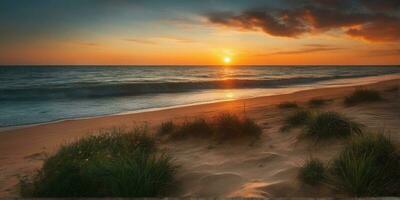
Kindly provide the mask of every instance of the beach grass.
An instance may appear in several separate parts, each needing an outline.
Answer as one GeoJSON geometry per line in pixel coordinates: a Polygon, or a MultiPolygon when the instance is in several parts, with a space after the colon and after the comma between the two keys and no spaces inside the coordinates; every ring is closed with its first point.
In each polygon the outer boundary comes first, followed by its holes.
{"type": "Polygon", "coordinates": [[[390,88],[385,89],[385,92],[398,92],[400,89],[400,88],[397,84],[396,86],[388,87],[390,88]]]}
{"type": "Polygon", "coordinates": [[[173,126],[173,130],[163,128],[164,123],[160,126],[159,131],[162,134],[167,134],[173,139],[200,138],[208,139],[211,138],[215,139],[220,142],[240,138],[249,138],[256,139],[261,135],[262,131],[255,121],[249,118],[245,117],[240,117],[236,115],[229,113],[222,113],[211,120],[207,120],[204,118],[197,118],[193,120],[185,120],[182,124],[178,124],[173,126]]]}
{"type": "Polygon", "coordinates": [[[169,155],[157,151],[154,138],[148,136],[146,129],[141,128],[129,131],[123,131],[119,129],[114,129],[100,135],[86,137],[81,139],[76,142],[62,146],[57,153],[45,160],[43,167],[33,177],[21,179],[20,182],[21,193],[23,197],[157,197],[165,194],[173,182],[176,168],[169,155]]]}
{"type": "Polygon", "coordinates": [[[172,138],[177,139],[183,139],[191,137],[192,138],[208,138],[212,136],[213,136],[215,130],[214,129],[210,123],[205,120],[207,119],[201,118],[196,118],[196,119],[189,121],[191,120],[186,120],[185,122],[181,124],[176,126],[175,130],[170,134],[172,138]]]}
{"type": "Polygon", "coordinates": [[[157,132],[159,136],[160,135],[166,135],[171,133],[175,130],[176,126],[173,121],[165,121],[167,122],[162,122],[162,123],[159,128],[157,132]]]}
{"type": "Polygon", "coordinates": [[[324,112],[316,113],[314,117],[311,118],[306,125],[303,132],[303,136],[313,138],[316,140],[320,140],[332,138],[341,138],[350,136],[354,134],[362,134],[362,125],[349,119],[341,114],[334,112],[329,112],[324,112]]]}
{"type": "Polygon", "coordinates": [[[298,104],[295,102],[283,102],[279,104],[278,103],[278,108],[283,109],[288,109],[299,108],[298,104]]]}
{"type": "Polygon", "coordinates": [[[369,89],[357,89],[350,95],[346,97],[345,96],[344,104],[347,106],[354,106],[361,103],[377,102],[383,100],[383,99],[381,95],[378,91],[369,89]]]}
{"type": "Polygon", "coordinates": [[[333,161],[330,168],[330,171],[332,175],[332,184],[337,189],[346,192],[351,195],[359,197],[364,196],[400,196],[400,154],[398,150],[389,138],[381,134],[372,135],[371,134],[355,137],[351,141],[339,154],[333,161]]]}
{"type": "Polygon", "coordinates": [[[312,158],[312,159],[307,160],[306,162],[300,169],[298,177],[302,182],[313,186],[316,185],[320,184],[325,178],[325,169],[324,165],[320,160],[312,158]]]}
{"type": "Polygon", "coordinates": [[[317,98],[312,98],[314,99],[310,99],[308,102],[308,105],[312,107],[320,107],[325,105],[330,101],[329,99],[317,98]]]}
{"type": "Polygon", "coordinates": [[[216,136],[218,140],[225,140],[231,138],[241,138],[245,137],[254,138],[259,138],[262,132],[261,128],[251,119],[246,117],[240,118],[239,116],[229,113],[223,113],[218,116],[217,117],[215,124],[216,128],[216,136]]]}
{"type": "Polygon", "coordinates": [[[311,121],[312,115],[313,117],[313,112],[309,110],[301,109],[303,110],[297,110],[284,119],[284,126],[282,126],[280,130],[283,132],[290,130],[292,128],[298,127],[303,125],[307,124],[310,119],[311,121]]]}

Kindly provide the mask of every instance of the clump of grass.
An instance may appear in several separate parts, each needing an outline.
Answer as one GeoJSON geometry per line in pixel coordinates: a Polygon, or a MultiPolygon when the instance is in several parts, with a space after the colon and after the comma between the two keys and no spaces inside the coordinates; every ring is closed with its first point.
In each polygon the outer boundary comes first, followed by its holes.
{"type": "Polygon", "coordinates": [[[333,138],[340,138],[347,137],[353,134],[361,134],[362,130],[361,129],[362,125],[353,121],[338,113],[334,112],[324,112],[320,113],[317,113],[315,117],[312,118],[307,125],[304,130],[304,136],[313,138],[317,140],[333,138]]]}
{"type": "Polygon", "coordinates": [[[176,129],[171,135],[171,137],[177,139],[182,139],[190,137],[199,138],[206,138],[212,136],[214,133],[214,128],[203,118],[197,118],[196,120],[190,121],[186,120],[184,123],[179,126],[178,125],[176,129]]]}
{"type": "Polygon", "coordinates": [[[395,92],[399,91],[399,89],[400,87],[396,85],[397,86],[394,86],[390,87],[385,90],[387,92],[395,92]]]}
{"type": "Polygon", "coordinates": [[[254,139],[258,139],[261,135],[262,134],[262,130],[260,126],[253,120],[249,118],[244,118],[242,122],[241,128],[242,132],[242,134],[244,134],[254,139]]]}
{"type": "Polygon", "coordinates": [[[300,110],[298,111],[297,111],[291,115],[285,120],[287,124],[291,125],[292,126],[297,126],[306,124],[311,118],[312,116],[312,112],[307,110],[300,110]]]}
{"type": "Polygon", "coordinates": [[[262,131],[260,127],[252,120],[248,118],[240,118],[236,115],[235,115],[228,113],[223,113],[217,117],[217,119],[215,123],[216,129],[215,133],[216,133],[215,137],[219,140],[224,140],[232,138],[243,138],[241,137],[257,138],[261,135],[262,131]]]}
{"type": "Polygon", "coordinates": [[[132,131],[124,132],[115,130],[99,135],[86,137],[68,145],[62,146],[56,154],[48,158],[37,174],[30,178],[21,179],[20,183],[22,196],[27,197],[155,197],[164,194],[173,181],[176,168],[171,161],[171,157],[165,154],[158,153],[156,148],[154,139],[148,136],[145,130],[140,129],[132,131]]]}
{"type": "Polygon", "coordinates": [[[300,169],[299,174],[298,176],[301,181],[312,186],[320,184],[325,178],[325,169],[324,165],[320,160],[316,159],[309,159],[300,169]]]}
{"type": "MultiPolygon", "coordinates": [[[[236,115],[228,113],[224,113],[219,115],[212,121],[208,121],[203,118],[198,118],[191,121],[187,120],[183,123],[179,125],[174,125],[173,130],[169,131],[163,131],[167,134],[173,139],[198,138],[213,138],[219,141],[223,141],[238,138],[257,138],[261,135],[262,131],[260,127],[252,120],[248,118],[244,117],[242,118],[236,115]]],[[[164,130],[164,129],[161,124],[160,130],[164,130]]]]}
{"type": "Polygon", "coordinates": [[[299,107],[296,102],[282,102],[284,103],[280,103],[278,106],[278,108],[283,109],[288,109],[297,108],[299,107]]]}
{"type": "Polygon", "coordinates": [[[378,91],[367,89],[358,89],[351,94],[351,95],[346,97],[344,101],[344,104],[347,106],[352,106],[356,105],[360,103],[375,102],[380,101],[383,99],[378,91]]]}
{"type": "Polygon", "coordinates": [[[391,140],[383,135],[379,134],[380,135],[367,135],[355,137],[333,161],[330,169],[332,176],[332,184],[338,189],[355,196],[396,196],[400,195],[400,155],[391,140]]]}
{"type": "Polygon", "coordinates": [[[174,121],[165,121],[167,122],[163,122],[160,126],[158,130],[158,134],[161,135],[167,135],[171,133],[176,129],[176,125],[172,122],[174,121]]]}
{"type": "Polygon", "coordinates": [[[318,98],[314,98],[308,101],[309,106],[314,107],[320,107],[325,105],[330,101],[327,99],[318,98]]]}
{"type": "Polygon", "coordinates": [[[281,129],[281,131],[286,131],[291,129],[297,127],[307,124],[308,121],[311,120],[312,116],[313,116],[313,112],[308,110],[299,110],[290,115],[284,120],[285,124],[281,129]]]}

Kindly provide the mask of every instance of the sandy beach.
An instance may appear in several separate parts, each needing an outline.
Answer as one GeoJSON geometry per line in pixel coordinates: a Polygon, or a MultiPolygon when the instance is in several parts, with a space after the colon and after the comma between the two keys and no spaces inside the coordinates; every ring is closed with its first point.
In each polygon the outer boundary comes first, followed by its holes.
{"type": "Polygon", "coordinates": [[[180,167],[177,177],[179,185],[178,190],[172,192],[170,196],[189,197],[274,197],[293,196],[302,197],[341,196],[323,188],[319,190],[299,183],[296,177],[299,167],[310,156],[318,158],[325,161],[330,159],[343,145],[346,141],[334,141],[316,145],[308,141],[299,141],[297,137],[301,130],[294,130],[288,133],[283,133],[279,130],[285,117],[292,111],[279,109],[276,105],[286,101],[294,101],[303,107],[308,107],[307,101],[313,98],[331,99],[329,104],[318,109],[339,112],[365,125],[369,131],[385,131],[396,143],[400,143],[400,109],[399,92],[387,91],[389,88],[400,85],[400,79],[394,79],[365,85],[361,87],[375,89],[381,92],[385,100],[381,102],[359,105],[352,107],[343,106],[343,98],[360,86],[352,86],[306,90],[289,94],[270,96],[176,108],[140,113],[99,117],[87,119],[70,120],[0,131],[0,197],[18,197],[18,177],[31,174],[41,166],[45,157],[53,152],[61,145],[89,134],[95,134],[98,130],[116,127],[128,127],[146,124],[154,131],[160,123],[169,120],[180,121],[190,118],[201,117],[211,117],[223,112],[229,112],[249,117],[255,120],[262,128],[263,132],[260,140],[253,145],[222,144],[218,145],[201,140],[167,141],[160,141],[162,148],[173,156],[180,167]]]}

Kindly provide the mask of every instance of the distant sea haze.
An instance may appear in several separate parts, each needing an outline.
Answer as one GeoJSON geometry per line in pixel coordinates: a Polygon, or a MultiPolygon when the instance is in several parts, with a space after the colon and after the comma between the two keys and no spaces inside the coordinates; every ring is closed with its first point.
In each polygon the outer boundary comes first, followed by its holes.
{"type": "Polygon", "coordinates": [[[168,107],[245,98],[283,93],[304,89],[336,85],[342,85],[355,78],[388,75],[400,75],[400,66],[394,66],[240,66],[225,67],[207,66],[119,66],[45,66],[1,66],[0,71],[0,126],[2,127],[40,123],[72,118],[89,117],[150,109],[155,109],[168,107]]]}

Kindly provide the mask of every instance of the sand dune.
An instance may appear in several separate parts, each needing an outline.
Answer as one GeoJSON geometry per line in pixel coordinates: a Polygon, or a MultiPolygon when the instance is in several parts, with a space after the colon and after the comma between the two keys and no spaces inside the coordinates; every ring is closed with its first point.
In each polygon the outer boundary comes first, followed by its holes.
{"type": "MultiPolygon", "coordinates": [[[[311,157],[316,157],[326,161],[332,158],[342,147],[345,141],[336,140],[317,144],[310,141],[297,139],[301,130],[295,130],[285,133],[279,131],[284,116],[291,112],[287,110],[283,111],[271,106],[267,106],[263,108],[253,108],[250,112],[263,127],[263,137],[254,145],[245,145],[230,144],[210,146],[209,144],[198,141],[181,142],[169,150],[177,158],[177,162],[181,164],[183,171],[178,178],[183,190],[173,195],[182,196],[209,197],[291,197],[295,196],[308,197],[345,196],[324,187],[312,187],[301,183],[297,181],[298,170],[304,161],[311,157]]],[[[400,137],[397,133],[399,126],[400,118],[399,114],[400,103],[397,99],[398,93],[385,93],[385,101],[381,103],[368,104],[348,108],[342,105],[342,96],[331,96],[333,101],[320,109],[340,112],[365,125],[372,131],[380,131],[384,129],[390,134],[395,141],[400,142],[400,137]]],[[[400,82],[395,81],[386,83],[397,84],[400,82]]],[[[378,84],[371,87],[385,87],[378,84]]],[[[303,108],[308,106],[302,103],[303,108]]]]}
{"type": "Polygon", "coordinates": [[[30,174],[41,166],[42,162],[46,155],[53,152],[59,145],[83,136],[102,128],[109,128],[115,126],[130,126],[148,122],[152,130],[162,122],[170,119],[178,121],[199,116],[210,117],[224,111],[228,111],[253,118],[264,129],[260,140],[253,144],[247,142],[218,144],[207,140],[199,140],[193,139],[177,141],[161,141],[162,149],[172,154],[180,168],[177,177],[178,190],[172,192],[169,196],[192,197],[290,197],[294,196],[303,197],[343,196],[324,187],[318,188],[305,185],[297,181],[298,170],[304,161],[312,156],[327,161],[341,148],[346,141],[340,141],[336,140],[317,144],[307,140],[298,140],[300,130],[296,129],[283,133],[279,130],[285,116],[289,114],[292,110],[283,110],[276,107],[278,103],[289,100],[298,102],[302,107],[308,107],[306,101],[315,97],[320,97],[332,99],[331,103],[319,109],[337,111],[367,126],[370,131],[379,131],[385,129],[395,142],[400,142],[400,136],[398,132],[400,127],[400,104],[398,92],[384,92],[387,88],[400,84],[400,80],[390,80],[364,86],[381,90],[385,98],[383,102],[362,105],[351,107],[344,107],[342,103],[344,96],[354,90],[355,86],[337,88],[308,90],[290,94],[194,106],[135,114],[102,117],[90,119],[72,120],[5,131],[0,133],[0,197],[7,197],[18,196],[17,185],[18,176],[30,174]],[[246,105],[246,113],[243,109],[244,101],[246,105]]]}

